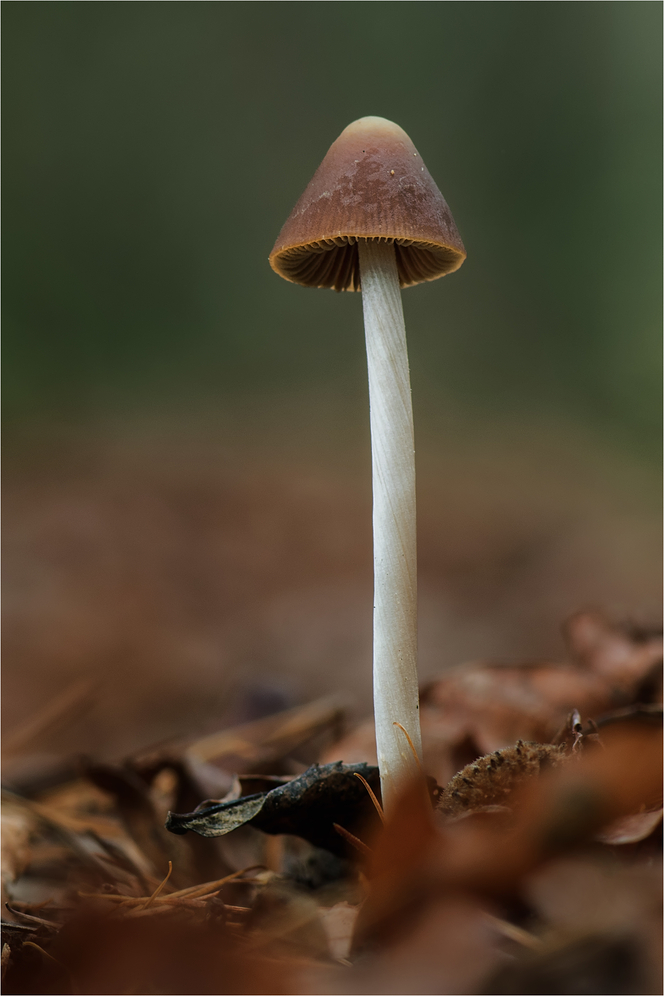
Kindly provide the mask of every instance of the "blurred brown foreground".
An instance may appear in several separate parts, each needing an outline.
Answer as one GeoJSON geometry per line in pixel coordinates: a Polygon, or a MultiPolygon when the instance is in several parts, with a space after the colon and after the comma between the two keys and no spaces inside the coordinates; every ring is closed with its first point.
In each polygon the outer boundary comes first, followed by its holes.
{"type": "Polygon", "coordinates": [[[271,793],[292,787],[315,762],[375,762],[370,707],[371,579],[370,494],[362,446],[319,452],[272,439],[250,446],[214,431],[205,439],[152,433],[71,438],[9,454],[5,502],[5,641],[2,967],[6,993],[661,993],[661,636],[657,629],[658,523],[644,501],[642,472],[544,440],[508,455],[490,439],[419,451],[422,702],[425,766],[430,786],[412,785],[384,827],[364,793],[359,810],[323,786],[294,818],[298,836],[255,816],[271,793]],[[166,832],[166,813],[191,813],[203,804],[215,833],[219,814],[242,814],[216,838],[166,832]],[[327,851],[307,839],[317,819],[339,844],[327,851]]]}
{"type": "MultiPolygon", "coordinates": [[[[173,740],[107,765],[80,756],[75,771],[39,791],[18,785],[4,789],[2,875],[8,921],[3,924],[2,961],[5,993],[205,993],[400,994],[411,993],[600,994],[661,992],[661,866],[662,776],[661,635],[612,627],[595,615],[578,615],[568,626],[570,661],[560,664],[458,668],[430,685],[421,701],[426,772],[458,772],[447,785],[430,780],[407,787],[391,820],[377,820],[368,796],[349,771],[354,804],[338,778],[330,791],[325,778],[341,764],[304,769],[311,760],[371,753],[372,729],[361,728],[338,740],[343,711],[329,698],[194,740],[173,740]],[[199,831],[175,837],[163,828],[168,812],[195,811],[177,820],[199,831]],[[314,845],[322,829],[331,842],[327,849],[314,845]],[[266,804],[280,792],[281,807],[266,804]]],[[[362,767],[377,790],[377,768],[362,767]]]]}

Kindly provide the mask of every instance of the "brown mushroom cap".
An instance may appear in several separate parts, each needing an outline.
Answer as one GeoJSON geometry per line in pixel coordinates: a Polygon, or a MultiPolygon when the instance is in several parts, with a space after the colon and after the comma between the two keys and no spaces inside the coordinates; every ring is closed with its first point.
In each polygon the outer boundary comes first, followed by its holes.
{"type": "Polygon", "coordinates": [[[282,229],[269,258],[272,269],[287,280],[307,286],[332,288],[339,291],[360,289],[358,239],[384,241],[395,245],[400,284],[404,287],[436,279],[459,268],[466,257],[466,252],[448,206],[407,134],[396,124],[381,117],[364,117],[350,124],[333,144],[282,229]]]}

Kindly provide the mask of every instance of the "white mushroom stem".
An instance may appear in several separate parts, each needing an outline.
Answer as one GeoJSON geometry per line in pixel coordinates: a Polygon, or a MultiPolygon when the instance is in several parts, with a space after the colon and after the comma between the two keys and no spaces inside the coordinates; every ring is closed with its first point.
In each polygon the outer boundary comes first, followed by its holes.
{"type": "Polygon", "coordinates": [[[406,337],[394,244],[360,240],[358,246],[367,353],[371,424],[373,500],[374,586],[373,662],[374,706],[377,750],[383,804],[389,815],[403,781],[419,772],[405,733],[394,723],[402,725],[422,759],[417,668],[417,586],[414,433],[406,337]]]}

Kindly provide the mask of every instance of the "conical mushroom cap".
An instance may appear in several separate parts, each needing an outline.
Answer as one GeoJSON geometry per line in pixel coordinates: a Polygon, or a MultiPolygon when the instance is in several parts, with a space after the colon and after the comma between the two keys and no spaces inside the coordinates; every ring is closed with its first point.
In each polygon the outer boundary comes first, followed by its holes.
{"type": "Polygon", "coordinates": [[[407,134],[396,124],[380,117],[364,117],[350,124],[333,144],[281,230],[269,259],[272,269],[287,280],[307,286],[334,288],[339,291],[361,289],[357,240],[377,240],[395,244],[400,283],[402,287],[436,279],[459,268],[467,255],[448,206],[407,134]]]}

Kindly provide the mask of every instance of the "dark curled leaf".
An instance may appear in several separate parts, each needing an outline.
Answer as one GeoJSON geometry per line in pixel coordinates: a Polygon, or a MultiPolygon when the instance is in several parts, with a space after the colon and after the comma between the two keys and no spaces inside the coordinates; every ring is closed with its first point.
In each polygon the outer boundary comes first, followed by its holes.
{"type": "Polygon", "coordinates": [[[181,815],[169,813],[165,827],[174,834],[185,834],[189,829],[205,837],[213,837],[222,836],[250,821],[259,813],[269,793],[260,793],[224,803],[218,803],[207,808],[197,809],[193,813],[181,815]]]}
{"type": "Polygon", "coordinates": [[[380,790],[378,768],[364,763],[346,765],[339,762],[322,766],[314,765],[300,776],[268,792],[256,794],[182,815],[169,813],[165,828],[178,835],[191,830],[203,836],[221,836],[246,823],[269,834],[292,834],[341,856],[355,856],[352,850],[333,828],[335,823],[360,836],[376,823],[377,817],[365,787],[354,773],[362,774],[377,795],[380,790]]]}

